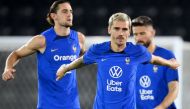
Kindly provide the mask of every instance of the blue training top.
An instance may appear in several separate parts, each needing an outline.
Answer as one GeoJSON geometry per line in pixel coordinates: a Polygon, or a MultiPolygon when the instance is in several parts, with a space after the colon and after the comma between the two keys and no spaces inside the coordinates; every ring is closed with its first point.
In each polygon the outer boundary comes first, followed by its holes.
{"type": "MultiPolygon", "coordinates": [[[[137,105],[137,109],[152,109],[154,108],[162,102],[167,94],[168,94],[168,86],[169,82],[174,81],[178,81],[178,71],[170,68],[166,66],[161,66],[150,64],[140,64],[138,67],[136,86],[137,105]]],[[[175,58],[172,52],[163,48],[157,46],[153,54],[161,57],[167,59],[175,58]]],[[[170,109],[176,109],[175,104],[173,103],[167,108],[170,109]]]]}
{"type": "Polygon", "coordinates": [[[73,70],[67,73],[60,81],[56,81],[56,73],[59,67],[64,64],[68,64],[75,60],[77,58],[78,58],[80,52],[80,48],[78,39],[78,35],[76,31],[72,30],[70,30],[70,34],[67,36],[62,37],[57,35],[56,34],[53,27],[43,32],[42,34],[45,38],[46,42],[46,48],[43,54],[39,52],[37,54],[38,66],[38,104],[37,108],[40,109],[80,109],[79,98],[77,89],[76,70],[73,70]]]}
{"type": "Polygon", "coordinates": [[[151,55],[147,50],[146,48],[140,45],[134,45],[130,42],[126,43],[126,47],[123,52],[113,52],[111,49],[111,43],[109,42],[105,42],[103,43],[94,45],[90,47],[90,48],[85,54],[83,58],[85,64],[97,63],[98,67],[97,78],[97,88],[95,100],[93,109],[136,109],[135,86],[136,76],[137,66],[140,62],[141,63],[147,62],[151,60],[151,55]]]}

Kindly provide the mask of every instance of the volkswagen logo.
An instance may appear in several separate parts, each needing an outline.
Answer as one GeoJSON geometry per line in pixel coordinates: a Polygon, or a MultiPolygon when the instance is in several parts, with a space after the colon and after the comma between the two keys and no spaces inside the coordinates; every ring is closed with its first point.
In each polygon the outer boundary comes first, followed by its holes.
{"type": "Polygon", "coordinates": [[[139,81],[140,85],[144,88],[148,88],[151,84],[151,80],[150,80],[149,76],[145,75],[141,77],[139,81]]]}
{"type": "Polygon", "coordinates": [[[118,66],[114,66],[110,68],[109,73],[112,78],[117,78],[121,77],[123,72],[122,69],[118,66]]]}

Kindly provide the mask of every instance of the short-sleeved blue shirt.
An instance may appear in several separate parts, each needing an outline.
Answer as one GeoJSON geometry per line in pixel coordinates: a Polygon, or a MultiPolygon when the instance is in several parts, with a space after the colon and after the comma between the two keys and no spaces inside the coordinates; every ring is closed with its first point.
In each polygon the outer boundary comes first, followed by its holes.
{"type": "Polygon", "coordinates": [[[97,90],[95,99],[94,104],[94,109],[136,109],[135,88],[137,65],[141,63],[148,62],[151,60],[151,55],[147,50],[146,48],[140,45],[135,45],[129,42],[126,43],[126,47],[123,52],[113,52],[111,49],[111,42],[105,42],[103,43],[94,45],[90,47],[90,48],[85,54],[83,58],[85,64],[97,63],[98,67],[97,78],[97,90]]]}
{"type": "MultiPolygon", "coordinates": [[[[138,67],[136,83],[136,89],[137,109],[152,109],[154,108],[162,102],[167,94],[168,94],[168,83],[172,81],[178,81],[178,71],[170,68],[166,66],[160,66],[151,64],[146,63],[148,64],[140,64],[138,67]]],[[[172,52],[163,48],[157,46],[153,54],[157,56],[167,59],[175,58],[172,52]]],[[[176,109],[174,102],[168,109],[176,109]]]]}

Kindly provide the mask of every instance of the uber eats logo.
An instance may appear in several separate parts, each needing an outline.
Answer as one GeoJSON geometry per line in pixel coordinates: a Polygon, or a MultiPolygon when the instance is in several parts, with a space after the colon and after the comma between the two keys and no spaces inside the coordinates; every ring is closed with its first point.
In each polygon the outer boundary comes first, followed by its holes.
{"type": "Polygon", "coordinates": [[[109,70],[109,75],[113,78],[111,79],[107,79],[107,86],[106,87],[107,91],[114,92],[122,92],[122,83],[124,82],[119,81],[119,79],[122,75],[123,73],[122,69],[118,66],[112,66],[109,70]]]}

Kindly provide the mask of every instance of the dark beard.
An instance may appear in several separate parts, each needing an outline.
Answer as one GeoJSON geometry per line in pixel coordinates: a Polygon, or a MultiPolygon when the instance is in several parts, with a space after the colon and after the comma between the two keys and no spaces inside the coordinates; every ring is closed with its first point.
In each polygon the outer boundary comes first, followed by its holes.
{"type": "Polygon", "coordinates": [[[146,47],[147,49],[151,43],[151,41],[147,41],[145,44],[143,41],[138,41],[137,43],[142,45],[146,47]]]}

